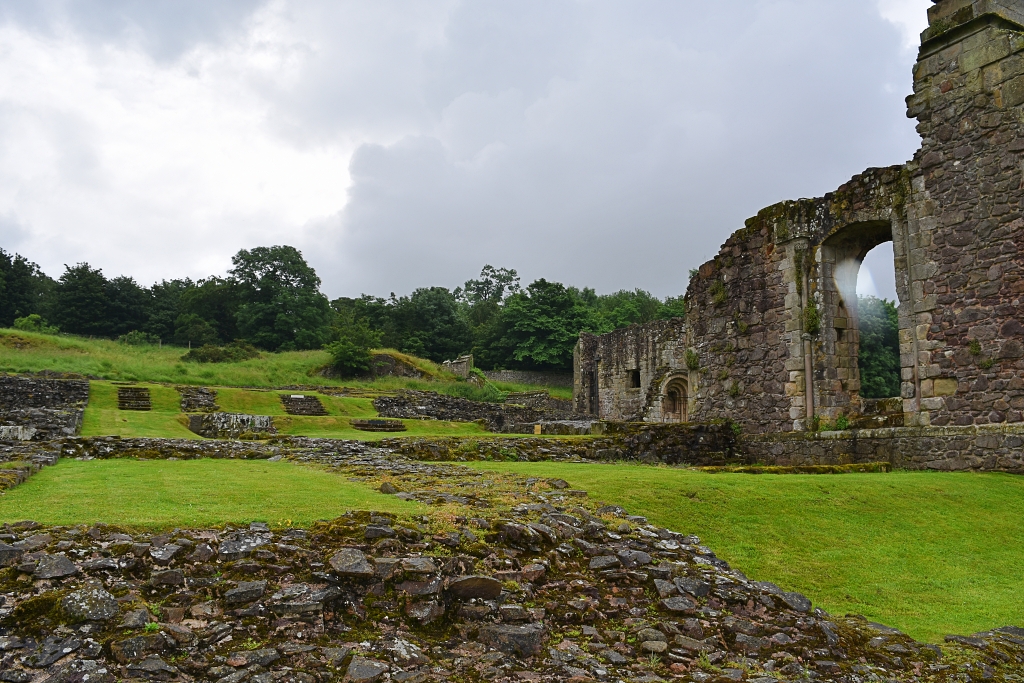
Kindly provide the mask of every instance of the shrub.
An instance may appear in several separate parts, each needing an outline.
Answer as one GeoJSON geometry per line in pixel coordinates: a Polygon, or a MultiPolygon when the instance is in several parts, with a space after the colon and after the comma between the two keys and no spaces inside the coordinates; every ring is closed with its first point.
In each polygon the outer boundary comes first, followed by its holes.
{"type": "Polygon", "coordinates": [[[969,343],[969,353],[974,356],[978,356],[981,354],[982,350],[980,342],[978,339],[972,339],[969,343]]]}
{"type": "Polygon", "coordinates": [[[700,366],[698,353],[693,349],[687,349],[685,352],[685,363],[687,368],[692,371],[696,371],[700,366]]]}
{"type": "Polygon", "coordinates": [[[709,292],[712,296],[712,302],[715,307],[723,303],[727,300],[727,295],[724,284],[721,280],[715,280],[709,287],[709,292]]]}
{"type": "Polygon", "coordinates": [[[118,343],[130,346],[136,346],[157,344],[160,340],[154,335],[136,330],[134,330],[116,338],[118,343]]]}
{"type": "Polygon", "coordinates": [[[207,344],[197,349],[192,349],[181,357],[182,361],[190,362],[209,363],[237,362],[260,357],[259,351],[253,346],[243,341],[239,340],[223,347],[207,344]]]}
{"type": "Polygon", "coordinates": [[[13,324],[15,329],[46,334],[57,334],[59,330],[56,326],[48,325],[46,320],[37,314],[31,314],[25,317],[15,318],[13,324]]]}
{"type": "Polygon", "coordinates": [[[812,297],[804,309],[804,331],[811,335],[817,335],[820,330],[820,315],[815,301],[812,297]]]}
{"type": "Polygon", "coordinates": [[[338,338],[324,347],[332,356],[332,367],[343,376],[349,377],[363,374],[370,370],[372,357],[370,349],[380,345],[381,335],[370,328],[364,320],[344,327],[336,331],[338,338]]]}

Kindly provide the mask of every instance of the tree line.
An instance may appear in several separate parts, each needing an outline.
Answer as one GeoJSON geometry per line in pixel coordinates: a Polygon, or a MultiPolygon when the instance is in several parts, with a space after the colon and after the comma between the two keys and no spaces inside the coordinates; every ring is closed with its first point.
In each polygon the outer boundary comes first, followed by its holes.
{"type": "Polygon", "coordinates": [[[329,348],[340,369],[355,373],[367,365],[369,348],[386,347],[439,362],[472,352],[478,368],[570,370],[574,343],[582,330],[598,334],[636,323],[684,315],[683,296],[660,299],[641,289],[604,295],[540,278],[523,288],[516,270],[485,266],[478,277],[453,290],[442,287],[424,287],[402,296],[329,299],[320,291],[321,280],[299,251],[288,245],[239,250],[226,277],[164,280],[146,288],[127,275],[109,278],[86,262],[67,267],[55,281],[26,258],[0,250],[0,325],[122,340],[132,343],[159,343],[194,347],[226,345],[241,342],[268,351],[329,348]]]}

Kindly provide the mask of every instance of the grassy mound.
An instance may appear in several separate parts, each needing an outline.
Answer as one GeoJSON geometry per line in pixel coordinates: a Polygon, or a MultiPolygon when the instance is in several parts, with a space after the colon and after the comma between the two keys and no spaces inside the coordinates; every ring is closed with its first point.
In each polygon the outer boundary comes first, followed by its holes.
{"type": "Polygon", "coordinates": [[[217,460],[167,461],[107,460],[84,462],[63,460],[57,465],[45,469],[0,498],[0,523],[31,519],[43,524],[74,525],[99,522],[133,528],[165,529],[181,526],[218,526],[226,523],[247,524],[252,520],[266,521],[275,526],[308,525],[319,519],[331,519],[355,508],[411,514],[421,510],[420,504],[406,502],[330,473],[283,462],[217,460]]]}
{"type": "Polygon", "coordinates": [[[710,474],[684,470],[624,465],[581,465],[550,463],[471,463],[472,467],[543,477],[558,477],[588,491],[591,497],[622,505],[634,514],[646,515],[653,523],[698,535],[719,555],[754,579],[772,581],[801,591],[835,614],[855,613],[900,628],[916,638],[937,641],[946,633],[969,633],[1019,621],[1024,609],[1024,596],[1018,588],[1024,583],[1024,478],[1011,475],[898,472],[889,474],[799,475],[710,474]]]}

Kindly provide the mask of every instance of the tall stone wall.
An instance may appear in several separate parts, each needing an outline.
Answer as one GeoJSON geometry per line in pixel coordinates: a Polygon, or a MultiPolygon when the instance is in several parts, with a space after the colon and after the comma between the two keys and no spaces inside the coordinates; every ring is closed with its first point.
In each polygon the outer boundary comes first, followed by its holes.
{"type": "Polygon", "coordinates": [[[749,434],[801,431],[841,416],[855,418],[864,412],[857,361],[859,342],[856,282],[861,262],[872,247],[892,241],[899,310],[902,422],[909,426],[1016,423],[1024,421],[1024,223],[1021,201],[1024,188],[1024,0],[941,0],[930,10],[907,112],[917,120],[923,147],[908,164],[865,171],[823,198],[782,202],[760,212],[727,240],[716,257],[702,266],[687,288],[687,323],[668,332],[656,324],[593,338],[583,335],[578,346],[574,390],[577,411],[609,419],[659,419],[657,371],[692,354],[687,380],[688,420],[733,419],[749,434]],[[641,390],[623,380],[639,368],[641,390]]]}
{"type": "Polygon", "coordinates": [[[1024,408],[1024,277],[1024,219],[1021,212],[1024,130],[1021,106],[1024,102],[1024,1],[1007,0],[997,3],[947,0],[930,9],[930,28],[924,33],[920,59],[914,71],[914,94],[908,98],[909,116],[916,118],[923,143],[914,160],[919,169],[914,186],[915,239],[912,284],[916,300],[914,340],[918,359],[920,411],[933,426],[1020,422],[1024,408]]]}

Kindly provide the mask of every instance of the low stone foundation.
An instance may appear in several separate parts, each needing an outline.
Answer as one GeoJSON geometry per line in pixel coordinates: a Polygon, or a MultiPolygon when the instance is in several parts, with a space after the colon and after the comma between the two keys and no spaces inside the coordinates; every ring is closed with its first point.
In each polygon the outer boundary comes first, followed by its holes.
{"type": "Polygon", "coordinates": [[[0,377],[0,425],[7,427],[0,434],[0,440],[29,440],[38,441],[77,434],[81,427],[82,416],[89,397],[88,381],[40,378],[24,376],[6,375],[0,377]]]}
{"type": "Polygon", "coordinates": [[[237,438],[249,435],[267,435],[276,434],[272,416],[265,416],[216,412],[205,414],[189,415],[189,429],[195,433],[208,438],[237,438]]]}
{"type": "Polygon", "coordinates": [[[959,427],[907,427],[811,433],[790,433],[743,436],[738,443],[738,452],[753,462],[771,465],[837,464],[871,462],[891,462],[895,468],[915,470],[966,471],[994,471],[1024,474],[1024,425],[979,425],[959,427]]]}

